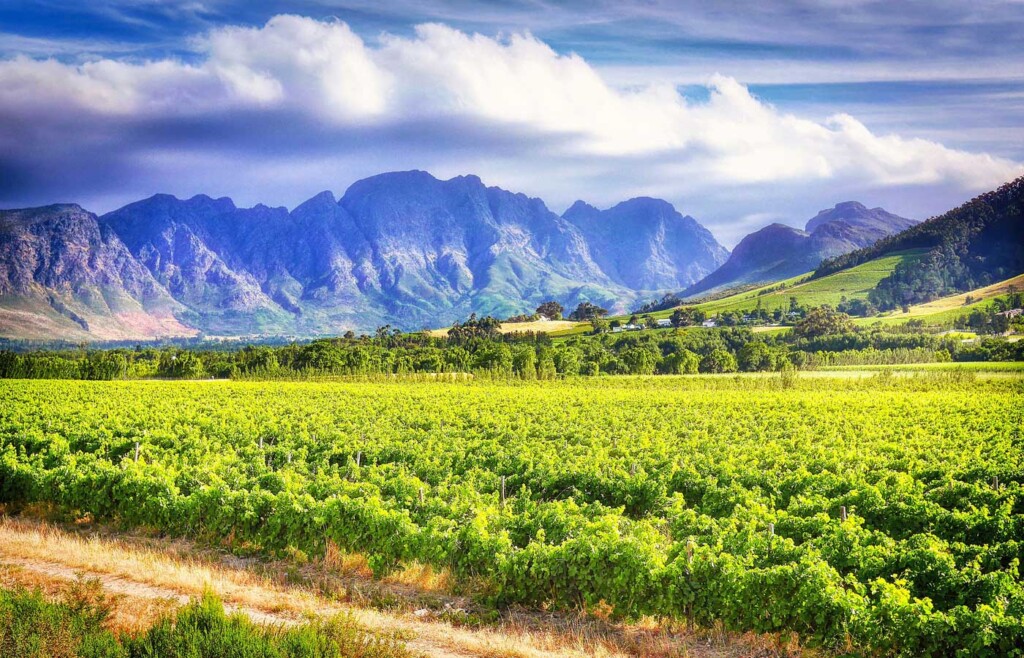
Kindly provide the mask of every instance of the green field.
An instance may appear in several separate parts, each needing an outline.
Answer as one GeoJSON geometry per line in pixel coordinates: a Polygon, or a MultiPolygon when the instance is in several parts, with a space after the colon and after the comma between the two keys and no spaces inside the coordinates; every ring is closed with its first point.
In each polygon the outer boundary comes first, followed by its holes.
{"type": "MultiPolygon", "coordinates": [[[[799,305],[810,308],[827,304],[835,307],[845,296],[848,300],[867,299],[868,293],[900,263],[918,258],[925,254],[925,250],[909,250],[880,258],[832,275],[813,280],[807,280],[811,273],[798,276],[706,302],[683,305],[702,309],[711,317],[726,311],[750,311],[756,309],[759,302],[766,311],[778,309],[789,310],[791,297],[796,297],[799,305]],[[782,284],[785,288],[777,289],[782,284]]],[[[581,323],[575,327],[551,332],[552,337],[562,337],[584,334],[590,330],[590,323],[581,323]]],[[[667,318],[671,316],[674,308],[650,313],[654,318],[667,318]]],[[[624,315],[608,318],[623,321],[631,316],[624,315]]]]}
{"type": "Polygon", "coordinates": [[[1020,564],[1024,527],[1021,505],[1024,476],[1022,378],[982,379],[960,369],[896,377],[805,376],[612,378],[527,383],[375,382],[319,383],[1,381],[0,386],[0,501],[10,506],[48,502],[74,519],[83,516],[198,538],[255,554],[322,554],[328,541],[366,556],[377,575],[413,562],[447,570],[489,604],[608,610],[617,618],[661,617],[739,630],[796,632],[804,644],[889,655],[1007,656],[1024,646],[1024,588],[1020,564]]]}
{"type": "Polygon", "coordinates": [[[975,310],[986,310],[992,305],[994,298],[1007,295],[1012,291],[1024,289],[1024,273],[982,288],[938,299],[925,303],[912,306],[905,312],[896,311],[878,316],[856,319],[855,323],[860,326],[868,326],[877,323],[887,326],[902,324],[912,319],[920,321],[932,326],[951,326],[957,319],[967,317],[975,310]]]}
{"type": "MultiPolygon", "coordinates": [[[[706,311],[710,316],[725,311],[753,310],[759,302],[763,308],[769,311],[789,308],[791,297],[796,297],[799,305],[810,308],[827,304],[835,307],[845,296],[848,300],[866,299],[869,292],[900,263],[914,260],[924,254],[924,250],[914,250],[889,255],[829,276],[800,283],[809,275],[803,275],[724,298],[696,305],[696,307],[706,311]],[[783,282],[786,288],[762,294],[758,293],[778,287],[783,282]]],[[[660,314],[671,315],[671,310],[660,314]]]]}
{"type": "Polygon", "coordinates": [[[961,362],[953,363],[947,362],[933,363],[899,364],[887,365],[821,366],[816,372],[856,372],[867,373],[881,371],[910,372],[935,371],[969,371],[979,373],[1024,373],[1024,362],[994,362],[983,361],[979,362],[961,362]]]}

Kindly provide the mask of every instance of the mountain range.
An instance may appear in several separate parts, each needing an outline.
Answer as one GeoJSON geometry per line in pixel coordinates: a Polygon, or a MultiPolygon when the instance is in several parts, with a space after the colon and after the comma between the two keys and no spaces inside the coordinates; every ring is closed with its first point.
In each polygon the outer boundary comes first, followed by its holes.
{"type": "Polygon", "coordinates": [[[738,243],[725,263],[718,269],[684,291],[682,297],[687,298],[705,296],[741,286],[749,286],[786,279],[814,270],[824,260],[870,246],[881,239],[917,225],[916,221],[898,216],[879,208],[869,209],[856,201],[848,201],[822,211],[807,222],[804,230],[777,223],[772,224],[748,235],[738,243]]]}
{"type": "Polygon", "coordinates": [[[578,200],[560,217],[538,199],[484,185],[476,175],[440,180],[423,171],[385,173],[353,183],[340,199],[324,191],[290,211],[282,207],[238,208],[230,198],[153,196],[98,217],[73,203],[0,212],[0,337],[79,340],[134,340],[161,336],[216,335],[318,335],[370,330],[385,323],[406,330],[445,325],[474,313],[504,317],[532,310],[541,302],[553,298],[568,307],[587,300],[618,312],[663,293],[714,283],[719,266],[731,267],[724,283],[813,269],[824,256],[844,253],[909,225],[910,221],[856,204],[842,204],[810,221],[805,232],[779,225],[763,229],[793,243],[783,251],[758,254],[758,239],[742,241],[732,256],[703,225],[659,199],[632,198],[604,211],[578,200]]]}

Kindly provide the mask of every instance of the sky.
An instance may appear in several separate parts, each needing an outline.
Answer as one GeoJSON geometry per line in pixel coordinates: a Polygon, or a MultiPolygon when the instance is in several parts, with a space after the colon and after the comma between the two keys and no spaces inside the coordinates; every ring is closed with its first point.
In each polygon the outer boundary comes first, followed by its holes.
{"type": "Polygon", "coordinates": [[[862,2],[857,0],[720,2],[640,0],[523,1],[219,0],[6,0],[0,6],[0,208],[73,202],[100,213],[153,194],[230,196],[240,205],[294,206],[324,189],[340,194],[355,180],[384,171],[422,169],[442,178],[474,173],[489,184],[538,197],[559,214],[578,198],[603,208],[635,196],[663,197],[707,226],[726,247],[771,221],[800,226],[822,209],[850,199],[922,220],[1024,173],[1024,0],[862,2]]]}

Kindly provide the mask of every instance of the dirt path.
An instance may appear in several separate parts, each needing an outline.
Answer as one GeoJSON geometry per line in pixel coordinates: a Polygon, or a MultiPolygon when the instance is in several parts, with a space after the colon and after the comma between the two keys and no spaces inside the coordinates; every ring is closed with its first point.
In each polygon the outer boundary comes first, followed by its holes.
{"type": "MultiPolygon", "coordinates": [[[[86,572],[68,567],[59,563],[5,557],[0,547],[0,564],[11,566],[46,579],[72,582],[84,577],[98,579],[106,592],[125,598],[128,605],[139,599],[173,603],[177,605],[187,604],[193,597],[170,588],[154,586],[117,576],[86,572]]],[[[227,614],[240,613],[257,623],[268,625],[292,625],[301,623],[302,619],[290,614],[274,613],[252,607],[237,604],[224,600],[223,605],[227,614]]],[[[480,654],[456,651],[446,647],[438,646],[426,638],[416,637],[404,643],[412,651],[433,658],[466,658],[480,654]]],[[[346,612],[351,614],[353,610],[340,606],[325,607],[319,611],[324,616],[346,612]]],[[[353,615],[369,629],[386,630],[375,626],[372,619],[367,619],[360,615],[353,615]]],[[[404,623],[401,630],[412,631],[416,625],[404,623]]]]}
{"type": "MultiPolygon", "coordinates": [[[[212,560],[207,552],[185,542],[73,532],[37,521],[0,516],[0,561],[8,578],[28,585],[74,581],[82,577],[98,579],[105,591],[122,598],[121,606],[157,611],[180,605],[210,589],[219,596],[228,612],[239,612],[262,624],[295,624],[311,615],[324,616],[345,613],[371,632],[401,635],[410,650],[432,658],[540,658],[596,656],[687,656],[691,658],[734,658],[775,655],[764,638],[717,635],[673,634],[654,627],[623,627],[585,618],[525,611],[519,615],[508,613],[498,624],[475,628],[453,624],[445,618],[445,609],[461,599],[437,593],[430,595],[438,607],[417,609],[407,605],[396,610],[383,610],[333,601],[310,588],[290,584],[275,576],[257,572],[253,562],[225,556],[212,560]]],[[[406,584],[397,584],[386,591],[390,597],[414,589],[406,584]]],[[[351,586],[358,575],[349,574],[344,582],[351,586]]],[[[375,581],[364,584],[369,588],[380,585],[375,581]]]]}
{"type": "MultiPolygon", "coordinates": [[[[168,588],[158,587],[111,575],[82,572],[57,563],[27,560],[2,556],[0,560],[0,564],[12,566],[48,579],[62,580],[71,582],[83,577],[94,578],[100,581],[105,591],[131,599],[149,599],[161,601],[167,600],[180,605],[188,604],[192,597],[168,588]]],[[[242,613],[258,624],[281,624],[288,625],[298,623],[294,618],[265,612],[254,608],[235,605],[225,602],[223,607],[227,613],[242,613]]]]}

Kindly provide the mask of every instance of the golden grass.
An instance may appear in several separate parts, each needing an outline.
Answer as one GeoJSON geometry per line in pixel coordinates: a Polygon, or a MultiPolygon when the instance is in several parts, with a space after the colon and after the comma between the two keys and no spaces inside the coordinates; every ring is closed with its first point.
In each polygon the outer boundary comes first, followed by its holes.
{"type": "Polygon", "coordinates": [[[968,296],[972,298],[972,303],[1011,293],[1011,286],[1016,290],[1024,290],[1024,273],[1015,277],[981,288],[957,295],[945,297],[928,302],[911,306],[907,313],[897,312],[885,316],[886,318],[897,319],[911,318],[930,315],[966,306],[968,296]]]}
{"type": "MultiPolygon", "coordinates": [[[[771,638],[713,633],[672,634],[652,622],[630,626],[615,625],[583,615],[563,615],[533,611],[508,611],[496,625],[476,629],[448,620],[443,612],[382,611],[338,603],[336,592],[324,591],[332,572],[362,580],[367,570],[363,559],[331,548],[323,560],[305,567],[323,575],[313,583],[288,584],[287,565],[272,563],[229,563],[230,558],[213,556],[182,540],[165,541],[129,536],[84,535],[38,521],[0,517],[0,564],[8,565],[2,572],[38,582],[74,580],[76,573],[99,578],[107,589],[133,603],[136,617],[124,616],[117,622],[125,628],[137,628],[163,609],[161,600],[200,596],[207,588],[220,596],[229,610],[238,610],[261,622],[290,623],[311,615],[328,615],[346,611],[368,630],[407,637],[409,649],[432,657],[473,656],[532,658],[559,656],[651,656],[734,657],[764,650],[769,657],[777,643],[771,638]]],[[[405,590],[411,604],[424,589],[440,597],[447,585],[448,575],[425,567],[412,567],[390,578],[399,595],[405,590]]],[[[368,581],[366,587],[383,586],[368,581]]]]}
{"type": "MultiPolygon", "coordinates": [[[[108,629],[117,633],[137,634],[151,627],[157,620],[177,607],[178,601],[171,598],[154,598],[130,597],[100,589],[108,603],[111,615],[104,625],[108,629]]],[[[51,573],[30,570],[14,565],[0,564],[0,587],[11,588],[20,586],[32,590],[40,590],[50,601],[67,601],[76,590],[95,591],[90,585],[94,582],[102,588],[102,582],[94,579],[80,578],[73,580],[56,579],[51,573]]],[[[91,598],[97,603],[95,593],[91,598]]]]}
{"type": "MultiPolygon", "coordinates": [[[[545,321],[519,322],[512,323],[508,322],[502,323],[499,328],[499,333],[529,332],[540,333],[546,333],[570,329],[581,323],[569,320],[547,320],[545,321]]],[[[436,337],[443,337],[447,335],[449,328],[442,328],[429,331],[430,335],[436,337]]]]}

